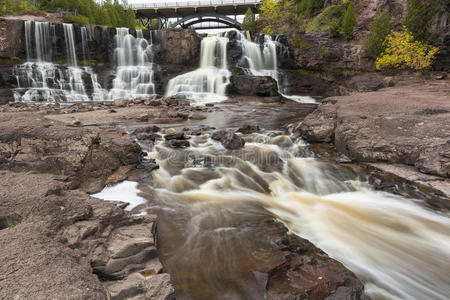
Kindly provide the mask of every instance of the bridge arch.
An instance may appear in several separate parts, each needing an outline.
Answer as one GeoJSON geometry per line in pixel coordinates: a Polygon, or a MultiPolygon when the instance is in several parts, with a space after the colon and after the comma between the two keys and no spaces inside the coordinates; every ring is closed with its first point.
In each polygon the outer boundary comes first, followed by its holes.
{"type": "Polygon", "coordinates": [[[187,16],[169,25],[174,28],[180,26],[183,28],[187,28],[193,25],[204,22],[215,22],[227,25],[229,27],[241,30],[243,24],[234,19],[221,14],[210,12],[212,13],[198,13],[193,15],[187,16]]]}

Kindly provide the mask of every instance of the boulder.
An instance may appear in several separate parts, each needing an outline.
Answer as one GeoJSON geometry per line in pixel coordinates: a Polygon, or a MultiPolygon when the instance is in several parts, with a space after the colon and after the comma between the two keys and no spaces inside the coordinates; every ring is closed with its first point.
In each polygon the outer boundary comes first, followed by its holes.
{"type": "Polygon", "coordinates": [[[277,82],[273,78],[269,76],[260,76],[238,75],[233,75],[230,79],[230,85],[228,88],[230,93],[240,94],[238,95],[252,96],[271,97],[279,95],[278,90],[277,82]]]}
{"type": "Polygon", "coordinates": [[[260,131],[260,127],[257,125],[251,125],[247,124],[239,128],[236,132],[239,132],[245,134],[249,134],[254,133],[260,131]]]}
{"type": "Polygon", "coordinates": [[[189,141],[185,140],[169,140],[168,143],[169,146],[173,148],[185,148],[190,146],[190,145],[189,141]]]}
{"type": "Polygon", "coordinates": [[[244,140],[233,132],[228,132],[224,134],[220,140],[220,141],[225,148],[231,150],[236,150],[241,148],[244,147],[245,143],[245,140],[244,140]]]}
{"type": "Polygon", "coordinates": [[[176,132],[174,133],[169,133],[164,136],[164,139],[168,141],[171,140],[185,140],[186,138],[184,132],[176,132]]]}
{"type": "Polygon", "coordinates": [[[348,87],[353,90],[358,92],[362,92],[375,91],[381,88],[386,87],[388,83],[385,80],[384,76],[374,73],[367,73],[363,74],[360,74],[355,76],[350,79],[348,83],[348,87]]]}

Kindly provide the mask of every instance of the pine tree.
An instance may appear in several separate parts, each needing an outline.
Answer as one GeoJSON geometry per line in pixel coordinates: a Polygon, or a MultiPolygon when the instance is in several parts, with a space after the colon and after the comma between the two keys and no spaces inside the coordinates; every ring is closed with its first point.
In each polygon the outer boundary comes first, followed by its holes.
{"type": "Polygon", "coordinates": [[[353,37],[353,32],[354,28],[356,25],[356,19],[354,9],[352,3],[350,2],[347,7],[346,11],[344,15],[342,26],[342,30],[344,34],[344,36],[347,40],[351,40],[353,37]]]}
{"type": "Polygon", "coordinates": [[[242,23],[242,30],[250,31],[254,32],[256,28],[255,16],[250,8],[248,8],[242,23]]]}

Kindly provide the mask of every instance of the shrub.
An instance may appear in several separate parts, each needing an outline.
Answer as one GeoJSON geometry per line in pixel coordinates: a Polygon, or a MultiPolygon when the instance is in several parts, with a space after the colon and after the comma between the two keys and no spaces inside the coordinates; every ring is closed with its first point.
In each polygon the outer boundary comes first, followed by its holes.
{"type": "Polygon", "coordinates": [[[387,36],[385,43],[386,48],[381,57],[376,60],[376,65],[377,69],[388,67],[395,68],[408,68],[416,70],[420,70],[430,67],[434,58],[439,51],[438,48],[419,41],[415,41],[413,36],[405,26],[401,32],[394,32],[387,36]]]}
{"type": "Polygon", "coordinates": [[[339,36],[340,34],[341,27],[341,23],[340,19],[336,18],[332,20],[329,26],[329,31],[328,29],[329,37],[331,38],[335,38],[339,36]]]}
{"type": "Polygon", "coordinates": [[[255,16],[251,9],[249,8],[248,8],[242,23],[242,30],[251,31],[255,32],[255,16]]]}
{"type": "Polygon", "coordinates": [[[303,16],[307,18],[311,18],[314,14],[315,10],[323,7],[324,5],[325,0],[301,0],[297,7],[297,14],[303,16]]]}
{"type": "Polygon", "coordinates": [[[434,16],[442,7],[444,1],[440,0],[408,0],[407,5],[408,11],[404,21],[404,24],[414,36],[418,40],[424,42],[429,42],[433,40],[433,37],[429,30],[434,16]]]}
{"type": "Polygon", "coordinates": [[[90,23],[88,18],[84,16],[80,15],[79,15],[68,14],[64,16],[64,22],[69,23],[90,24],[88,23],[90,23]]]}
{"type": "Polygon", "coordinates": [[[342,30],[344,34],[344,36],[347,40],[351,40],[353,38],[353,34],[354,28],[356,25],[356,19],[354,9],[352,3],[350,2],[347,6],[347,8],[343,18],[342,25],[342,30]]]}
{"type": "Polygon", "coordinates": [[[326,8],[323,12],[318,15],[308,24],[306,32],[328,32],[330,26],[334,19],[338,19],[340,24],[346,10],[345,6],[341,5],[333,5],[326,8]]]}
{"type": "Polygon", "coordinates": [[[258,20],[258,28],[263,32],[267,34],[284,33],[297,29],[299,25],[297,23],[299,19],[297,18],[295,7],[293,2],[289,0],[280,1],[276,0],[263,0],[259,9],[260,13],[258,20]]]}
{"type": "Polygon", "coordinates": [[[379,57],[385,49],[384,42],[386,38],[393,28],[393,25],[391,21],[390,15],[386,12],[381,12],[380,14],[376,15],[373,21],[370,26],[370,32],[368,36],[364,42],[364,46],[370,55],[375,58],[379,57]]]}

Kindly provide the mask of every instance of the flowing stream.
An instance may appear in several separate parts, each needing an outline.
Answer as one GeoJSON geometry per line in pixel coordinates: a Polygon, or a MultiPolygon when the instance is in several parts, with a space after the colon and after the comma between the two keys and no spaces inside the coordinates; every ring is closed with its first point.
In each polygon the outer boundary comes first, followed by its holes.
{"type": "MultiPolygon", "coordinates": [[[[161,169],[152,172],[152,178],[130,188],[130,183],[114,187],[116,192],[125,195],[129,192],[133,200],[132,213],[158,213],[159,251],[165,270],[171,274],[177,288],[177,299],[264,299],[254,273],[280,259],[269,240],[272,233],[270,227],[265,225],[268,219],[274,218],[282,222],[294,233],[309,240],[332,257],[340,261],[357,275],[365,284],[367,295],[374,299],[449,299],[450,243],[450,219],[445,215],[428,209],[422,201],[375,190],[367,181],[366,177],[351,169],[315,158],[304,141],[287,132],[288,125],[303,106],[297,103],[275,109],[261,107],[253,111],[252,121],[267,120],[263,132],[241,135],[246,141],[244,149],[233,151],[225,149],[221,143],[211,139],[211,131],[190,138],[191,147],[182,150],[169,148],[162,140],[149,152],[150,158],[155,158],[161,169]]],[[[215,113],[200,123],[233,130],[249,121],[250,110],[230,106],[223,112],[215,113]]],[[[109,189],[106,196],[101,193],[97,197],[118,200],[109,189]]],[[[177,128],[197,126],[196,123],[182,124],[177,128]]]]}

